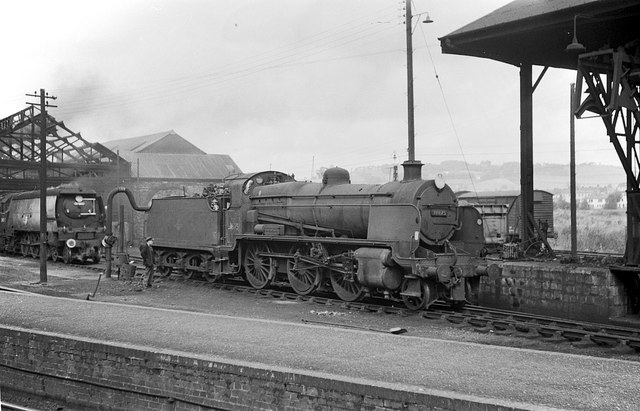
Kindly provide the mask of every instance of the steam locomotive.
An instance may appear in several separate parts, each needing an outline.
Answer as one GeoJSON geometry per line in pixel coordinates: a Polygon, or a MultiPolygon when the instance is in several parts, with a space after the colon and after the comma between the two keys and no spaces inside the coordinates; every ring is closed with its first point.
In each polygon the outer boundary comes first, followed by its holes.
{"type": "Polygon", "coordinates": [[[166,276],[176,270],[189,278],[199,275],[211,282],[227,276],[243,276],[256,290],[278,283],[288,283],[299,295],[307,295],[320,290],[333,292],[344,301],[358,301],[366,296],[380,297],[403,302],[409,309],[420,310],[438,299],[463,303],[477,289],[480,275],[498,275],[500,269],[479,257],[484,241],[482,220],[474,207],[459,207],[454,193],[441,179],[431,180],[414,179],[377,185],[351,184],[348,171],[333,167],[325,172],[322,183],[300,182],[281,172],[271,171],[230,176],[222,183],[210,186],[199,197],[174,197],[154,199],[146,217],[147,235],[154,237],[158,271],[166,276]]]}
{"type": "MultiPolygon", "coordinates": [[[[105,214],[101,197],[97,196],[95,191],[65,188],[53,188],[46,191],[47,239],[47,255],[54,261],[61,260],[69,264],[72,260],[86,261],[90,259],[97,264],[100,260],[100,247],[105,231],[105,214]]],[[[40,191],[8,194],[0,199],[0,251],[16,253],[37,258],[40,252],[40,191]]]]}

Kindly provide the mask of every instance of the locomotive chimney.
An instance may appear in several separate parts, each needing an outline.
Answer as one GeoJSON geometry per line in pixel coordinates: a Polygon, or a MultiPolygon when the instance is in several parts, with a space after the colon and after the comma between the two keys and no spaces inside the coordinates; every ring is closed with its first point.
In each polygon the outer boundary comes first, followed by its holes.
{"type": "Polygon", "coordinates": [[[408,160],[402,163],[404,172],[403,175],[403,181],[421,180],[421,169],[423,165],[419,160],[408,160]]]}

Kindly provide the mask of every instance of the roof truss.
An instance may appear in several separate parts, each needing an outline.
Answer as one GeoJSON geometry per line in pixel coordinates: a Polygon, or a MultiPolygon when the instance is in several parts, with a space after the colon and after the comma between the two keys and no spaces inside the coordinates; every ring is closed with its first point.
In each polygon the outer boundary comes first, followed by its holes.
{"type": "Polygon", "coordinates": [[[30,189],[38,184],[38,172],[43,155],[47,162],[47,178],[53,183],[69,182],[80,176],[97,177],[117,173],[118,167],[129,172],[129,163],[98,143],[90,143],[83,139],[81,135],[72,131],[51,115],[46,114],[45,152],[41,153],[41,128],[44,118],[37,106],[31,106],[0,120],[0,177],[3,181],[3,189],[15,189],[23,183],[25,188],[30,189]]]}

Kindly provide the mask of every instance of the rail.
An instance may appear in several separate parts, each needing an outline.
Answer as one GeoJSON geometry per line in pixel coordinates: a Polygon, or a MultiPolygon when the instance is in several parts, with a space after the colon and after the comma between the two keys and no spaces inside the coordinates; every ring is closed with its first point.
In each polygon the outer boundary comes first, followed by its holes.
{"type": "Polygon", "coordinates": [[[0,400],[0,410],[3,411],[38,411],[37,409],[25,407],[15,404],[3,401],[0,400]]]}

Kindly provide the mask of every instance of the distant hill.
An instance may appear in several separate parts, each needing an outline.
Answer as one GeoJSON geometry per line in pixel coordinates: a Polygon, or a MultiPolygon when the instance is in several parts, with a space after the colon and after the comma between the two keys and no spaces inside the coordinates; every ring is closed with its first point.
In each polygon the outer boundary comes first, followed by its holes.
{"type": "MultiPolygon", "coordinates": [[[[438,174],[442,174],[448,184],[456,191],[466,190],[481,191],[497,191],[520,190],[520,165],[516,162],[511,162],[498,165],[494,165],[489,162],[483,162],[479,164],[466,164],[460,161],[447,161],[439,164],[424,164],[422,171],[422,177],[428,179],[433,178],[438,174]]],[[[614,187],[625,184],[625,173],[621,166],[613,166],[590,163],[576,164],[576,181],[578,187],[603,187],[610,186],[614,187]]],[[[569,173],[569,165],[543,163],[534,165],[534,188],[553,192],[568,189],[570,184],[569,173]]],[[[362,183],[377,184],[392,181],[393,177],[393,164],[376,166],[361,167],[350,170],[352,183],[362,183]]],[[[402,166],[398,165],[398,179],[402,179],[402,166]]]]}

